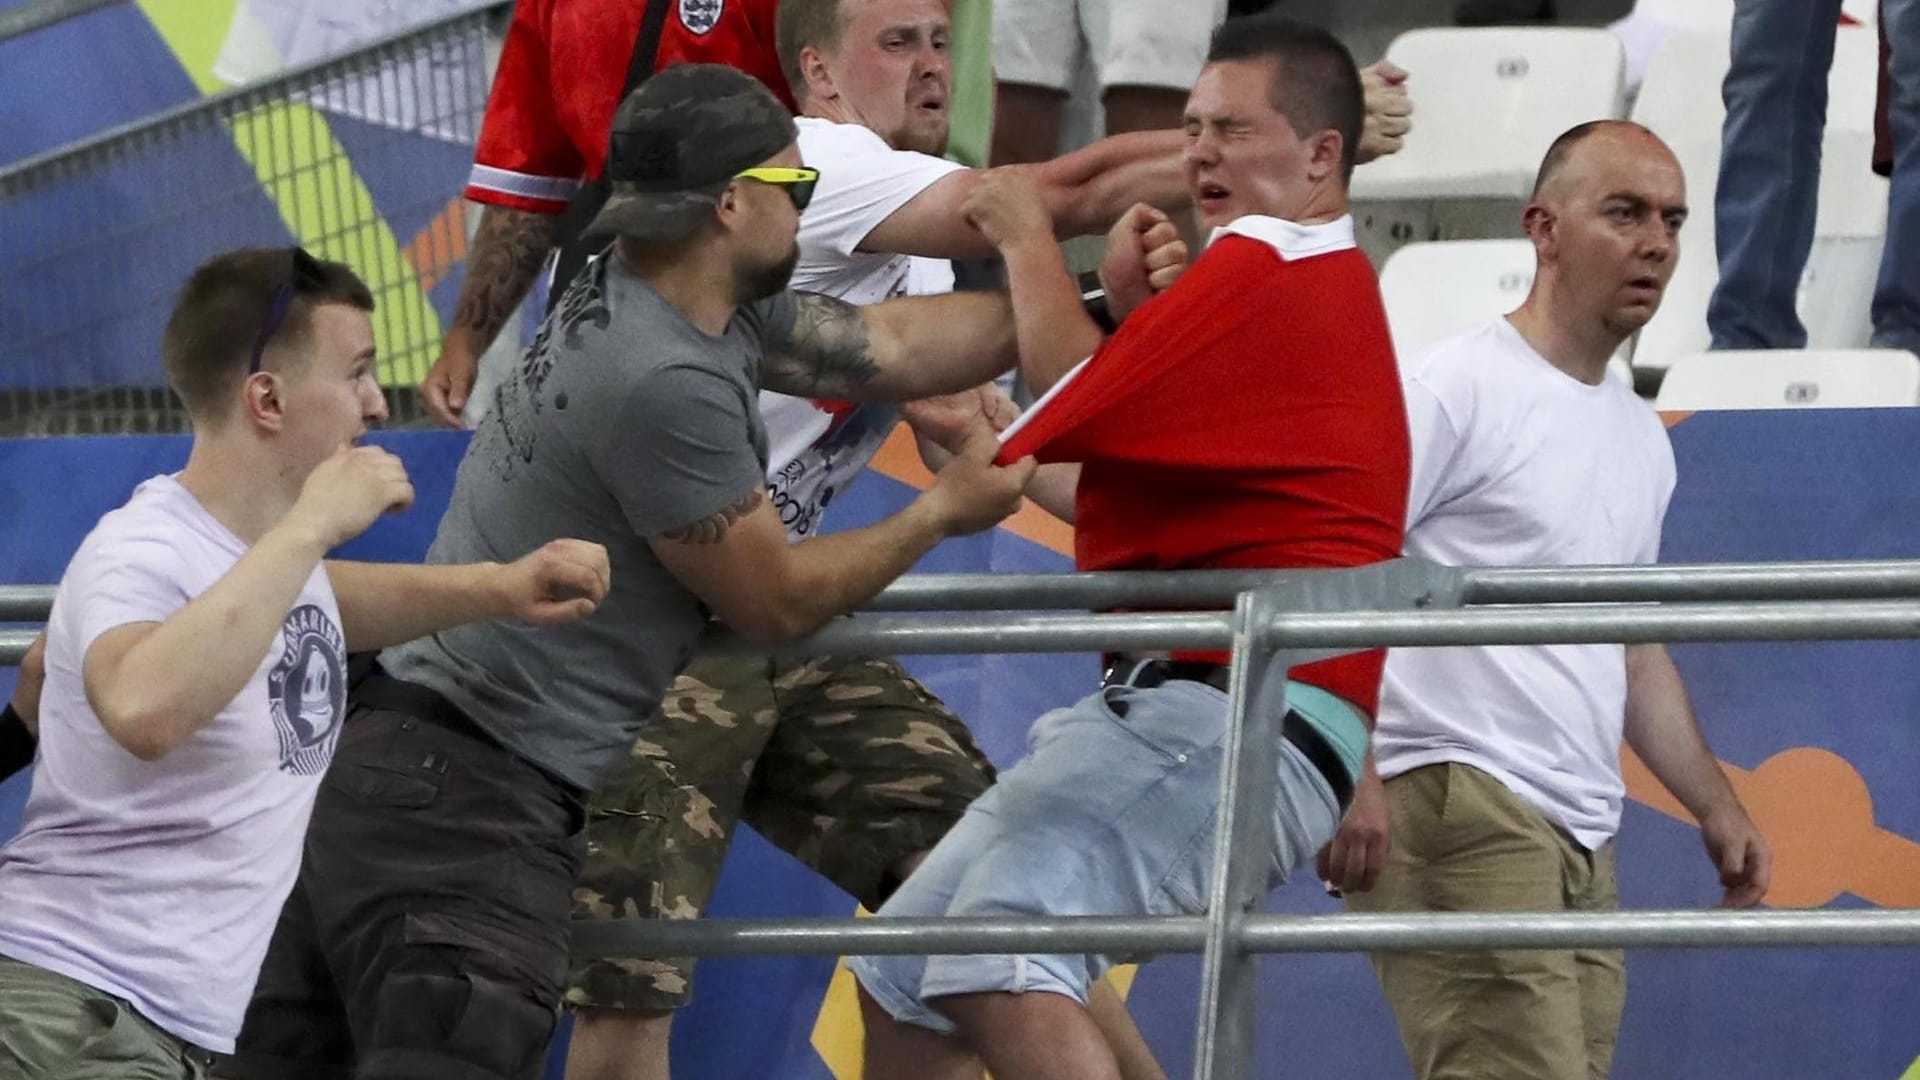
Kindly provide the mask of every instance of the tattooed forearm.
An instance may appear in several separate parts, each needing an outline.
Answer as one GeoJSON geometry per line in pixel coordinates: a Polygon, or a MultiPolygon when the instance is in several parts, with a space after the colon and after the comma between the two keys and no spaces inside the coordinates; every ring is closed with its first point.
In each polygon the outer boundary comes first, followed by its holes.
{"type": "Polygon", "coordinates": [[[485,208],[470,250],[467,273],[456,308],[455,325],[469,334],[477,353],[489,346],[528,292],[553,244],[558,217],[490,205],[485,208]]]}
{"type": "Polygon", "coordinates": [[[813,398],[840,398],[862,396],[861,390],[881,373],[881,366],[873,357],[867,324],[859,308],[838,299],[810,293],[796,293],[796,320],[786,341],[776,344],[767,357],[761,381],[765,388],[792,395],[813,398]]]}
{"type": "Polygon", "coordinates": [[[756,510],[764,499],[765,491],[761,488],[755,488],[736,503],[722,509],[707,517],[677,528],[666,530],[662,535],[667,539],[690,544],[709,545],[722,541],[734,522],[756,510]]]}

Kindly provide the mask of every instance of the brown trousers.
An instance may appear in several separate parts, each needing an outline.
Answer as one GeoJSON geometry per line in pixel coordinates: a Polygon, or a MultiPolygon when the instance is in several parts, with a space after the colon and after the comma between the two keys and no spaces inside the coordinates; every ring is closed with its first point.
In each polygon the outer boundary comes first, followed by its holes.
{"type": "MultiPolygon", "coordinates": [[[[1585,949],[1568,951],[1394,952],[1372,957],[1416,1076],[1424,1080],[1604,1080],[1612,1057],[1625,998],[1624,956],[1617,951],[1585,949]]],[[[1347,897],[1347,907],[1355,912],[1612,910],[1619,905],[1612,843],[1592,853],[1487,773],[1461,764],[1439,764],[1410,771],[1385,782],[1391,809],[1391,853],[1375,890],[1347,897]]]]}

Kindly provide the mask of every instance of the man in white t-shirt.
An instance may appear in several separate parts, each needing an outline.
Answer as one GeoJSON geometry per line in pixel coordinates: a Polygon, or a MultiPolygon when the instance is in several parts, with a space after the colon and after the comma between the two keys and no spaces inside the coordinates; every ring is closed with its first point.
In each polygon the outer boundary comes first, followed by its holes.
{"type": "Polygon", "coordinates": [[[348,267],[284,248],[228,252],[194,271],[172,312],[162,347],[168,378],[192,418],[196,437],[185,470],[147,480],[85,538],[62,578],[48,624],[36,767],[21,830],[0,852],[0,1047],[13,1076],[203,1077],[210,1053],[231,1051],[280,906],[294,882],[308,818],[346,713],[346,655],[472,620],[513,616],[553,622],[591,613],[607,586],[607,557],[598,545],[559,540],[508,566],[425,567],[323,562],[326,553],[414,498],[401,461],[382,449],[353,445],[387,410],[373,373],[372,294],[348,267]]]}
{"type": "MultiPolygon", "coordinates": [[[[1727,907],[1755,905],[1769,887],[1770,853],[1701,735],[1676,668],[1662,644],[1395,649],[1388,656],[1370,769],[1336,838],[1321,855],[1320,872],[1355,911],[1588,910],[1618,907],[1613,845],[1622,810],[1621,739],[1697,820],[1727,907]]],[[[1676,476],[1672,450],[1660,420],[1606,364],[1620,344],[1654,315],[1679,255],[1678,233],[1687,213],[1682,172],[1670,149],[1638,124],[1604,120],[1571,129],[1546,154],[1524,221],[1539,259],[1534,285],[1522,308],[1441,342],[1402,364],[1413,456],[1405,551],[1448,565],[1652,564],[1676,476]]],[[[1585,1080],[1607,1076],[1624,1000],[1624,961],[1618,950],[1398,952],[1373,957],[1417,1077],[1585,1080]]]]}

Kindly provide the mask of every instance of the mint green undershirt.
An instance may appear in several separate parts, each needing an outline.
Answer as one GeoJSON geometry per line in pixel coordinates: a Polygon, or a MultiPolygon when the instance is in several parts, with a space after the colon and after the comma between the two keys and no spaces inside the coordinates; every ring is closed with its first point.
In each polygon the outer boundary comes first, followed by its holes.
{"type": "Polygon", "coordinates": [[[1364,714],[1355,705],[1317,686],[1289,680],[1286,691],[1288,706],[1302,717],[1332,746],[1348,769],[1350,776],[1357,778],[1360,774],[1369,736],[1364,714]]]}

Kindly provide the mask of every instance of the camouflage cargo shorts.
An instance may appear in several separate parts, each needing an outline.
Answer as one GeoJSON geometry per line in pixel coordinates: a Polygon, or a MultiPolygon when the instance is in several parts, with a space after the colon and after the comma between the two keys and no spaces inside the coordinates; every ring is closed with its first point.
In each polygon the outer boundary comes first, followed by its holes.
{"type": "MultiPolygon", "coordinates": [[[[959,718],[892,659],[830,659],[696,658],[664,696],[658,721],[648,727],[623,766],[597,792],[589,810],[587,865],[575,894],[574,918],[698,918],[711,896],[736,824],[742,821],[874,910],[894,884],[890,870],[903,858],[931,848],[993,780],[994,771],[959,718]]],[[[679,1008],[690,1000],[692,958],[594,960],[576,964],[569,974],[569,1005],[656,1010],[679,1008]]]]}

